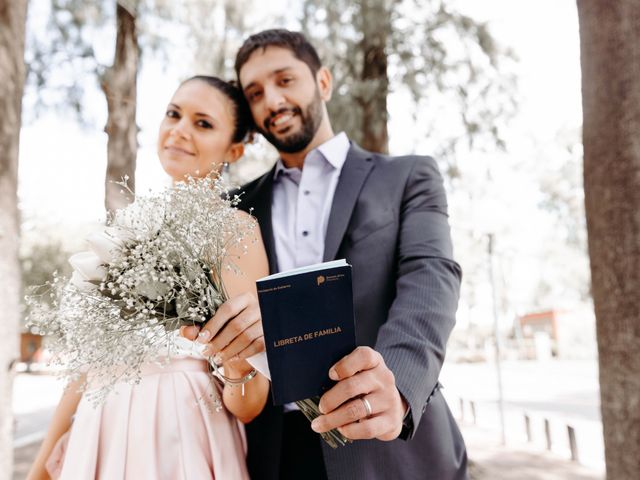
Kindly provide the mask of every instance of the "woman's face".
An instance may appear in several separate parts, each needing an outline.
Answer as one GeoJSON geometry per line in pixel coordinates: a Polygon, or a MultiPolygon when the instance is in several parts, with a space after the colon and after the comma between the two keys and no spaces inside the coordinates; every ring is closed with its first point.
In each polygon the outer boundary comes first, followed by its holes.
{"type": "Polygon", "coordinates": [[[223,162],[237,160],[237,144],[233,144],[234,122],[233,107],[230,99],[216,88],[200,80],[192,80],[180,86],[173,96],[167,108],[165,116],[159,128],[158,143],[158,154],[162,167],[174,181],[184,180],[186,176],[203,177],[213,170],[218,170],[223,162]]]}

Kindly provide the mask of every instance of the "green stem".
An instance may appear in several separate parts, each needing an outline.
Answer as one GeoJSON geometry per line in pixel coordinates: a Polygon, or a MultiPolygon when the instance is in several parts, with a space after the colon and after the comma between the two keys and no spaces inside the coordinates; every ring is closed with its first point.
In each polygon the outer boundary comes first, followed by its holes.
{"type": "MultiPolygon", "coordinates": [[[[319,397],[314,397],[295,402],[305,416],[310,422],[322,415],[319,409],[319,397]]],[[[343,446],[351,442],[351,440],[344,436],[337,429],[333,429],[327,432],[320,433],[320,435],[326,443],[334,449],[339,446],[343,446]]]]}

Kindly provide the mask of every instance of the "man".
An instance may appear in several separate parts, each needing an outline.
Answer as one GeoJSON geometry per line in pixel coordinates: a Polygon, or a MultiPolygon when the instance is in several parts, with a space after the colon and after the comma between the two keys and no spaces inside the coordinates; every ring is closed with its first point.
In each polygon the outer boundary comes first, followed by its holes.
{"type": "MultiPolygon", "coordinates": [[[[365,151],[349,142],[344,132],[335,136],[325,107],[332,94],[332,75],[321,63],[315,50],[300,33],[271,29],[249,37],[237,53],[235,68],[240,85],[248,101],[258,131],[277,148],[281,156],[273,170],[244,187],[243,208],[252,209],[261,226],[272,272],[345,257],[352,266],[357,348],[327,372],[338,383],[321,397],[320,408],[325,413],[310,425],[317,433],[339,427],[344,435],[354,440],[352,444],[332,450],[314,432],[298,410],[267,405],[261,415],[247,426],[249,470],[253,479],[307,478],[421,478],[443,480],[466,479],[466,453],[462,437],[439,390],[438,376],[444,359],[446,342],[454,323],[461,272],[452,255],[445,191],[434,159],[415,156],[395,158],[365,151]]],[[[255,327],[260,323],[258,303],[252,295],[244,295],[226,303],[200,333],[222,360],[239,353],[242,358],[264,349],[264,339],[255,327]]]]}

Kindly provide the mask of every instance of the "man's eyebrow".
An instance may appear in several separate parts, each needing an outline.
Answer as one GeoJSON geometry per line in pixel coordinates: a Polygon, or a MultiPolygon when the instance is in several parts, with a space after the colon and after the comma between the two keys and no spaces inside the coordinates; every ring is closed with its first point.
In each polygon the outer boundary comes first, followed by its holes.
{"type": "Polygon", "coordinates": [[[271,71],[271,75],[274,75],[285,72],[285,71],[290,70],[293,68],[289,66],[286,66],[275,70],[272,73],[271,71]]]}
{"type": "MultiPolygon", "coordinates": [[[[293,67],[289,66],[285,66],[274,70],[269,73],[269,77],[280,74],[287,71],[292,69],[293,67]]],[[[256,82],[252,82],[247,85],[247,86],[243,87],[243,91],[246,92],[252,88],[256,85],[256,82]]]]}

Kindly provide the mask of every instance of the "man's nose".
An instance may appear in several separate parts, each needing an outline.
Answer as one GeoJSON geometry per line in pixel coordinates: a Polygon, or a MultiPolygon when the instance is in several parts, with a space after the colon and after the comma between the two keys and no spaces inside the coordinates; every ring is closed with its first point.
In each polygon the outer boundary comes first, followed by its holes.
{"type": "Polygon", "coordinates": [[[265,102],[268,109],[272,112],[276,112],[286,105],[286,102],[284,96],[278,89],[274,88],[267,88],[264,93],[265,97],[265,102]]]}

